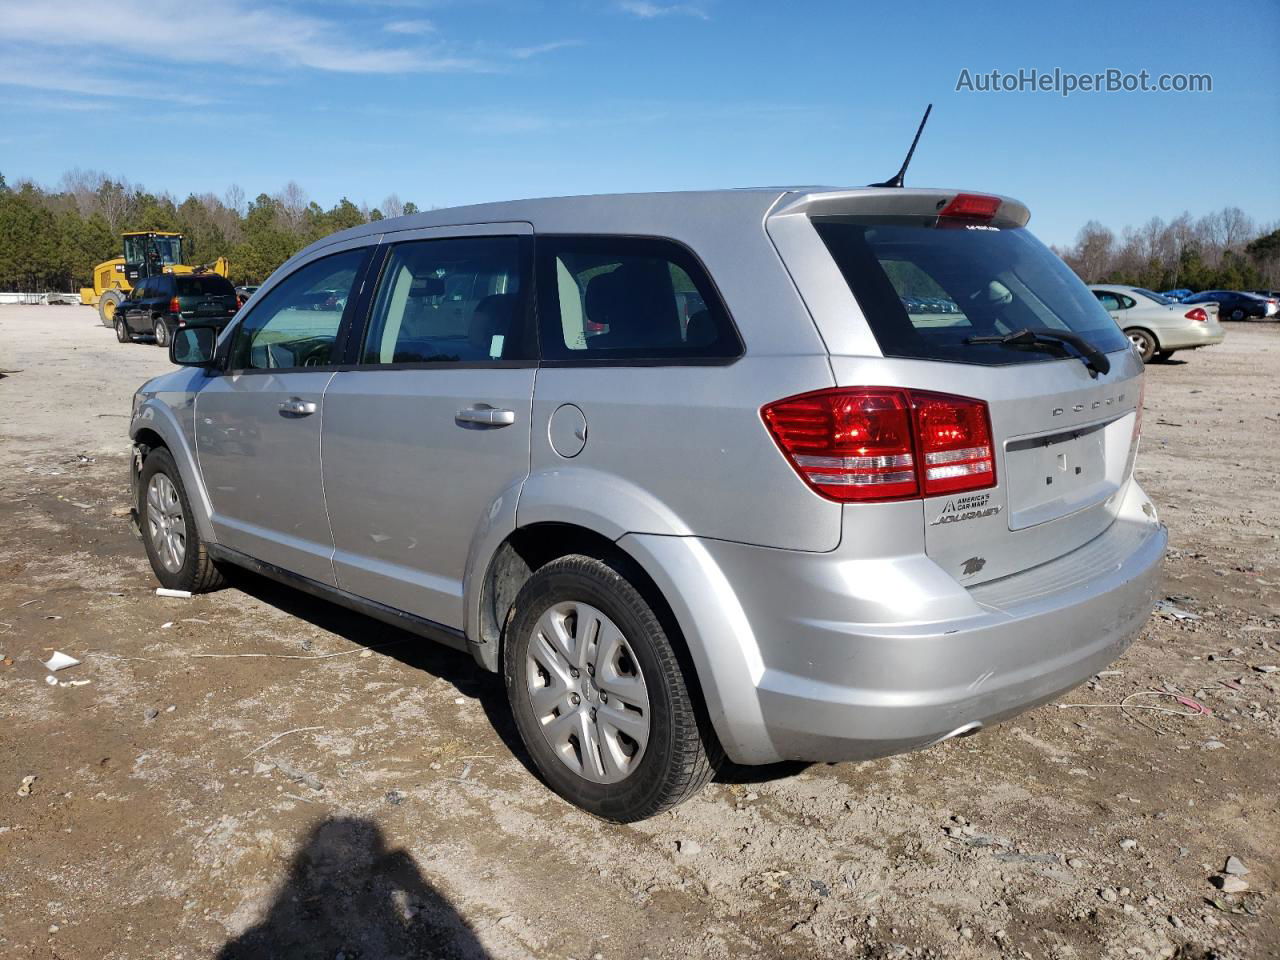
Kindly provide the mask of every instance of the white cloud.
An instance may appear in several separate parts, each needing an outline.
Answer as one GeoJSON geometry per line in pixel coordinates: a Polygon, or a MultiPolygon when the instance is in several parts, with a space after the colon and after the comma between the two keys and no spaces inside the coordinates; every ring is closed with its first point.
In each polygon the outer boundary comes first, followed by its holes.
{"type": "Polygon", "coordinates": [[[215,102],[209,97],[175,91],[168,81],[143,83],[67,68],[65,57],[22,53],[15,56],[0,56],[0,85],[22,87],[117,101],[125,100],[155,101],[184,106],[202,106],[215,102]]]}
{"type": "Polygon", "coordinates": [[[538,45],[516,48],[510,51],[512,56],[518,59],[527,59],[558,50],[582,45],[582,41],[576,40],[563,40],[550,42],[538,45]]]}
{"type": "Polygon", "coordinates": [[[430,49],[404,45],[376,46],[354,40],[348,25],[280,7],[255,7],[241,0],[203,0],[197,21],[192,21],[190,4],[178,0],[115,0],[109,17],[102,17],[100,4],[86,0],[61,0],[56,4],[38,4],[25,0],[0,0],[0,23],[4,24],[0,45],[0,62],[9,57],[5,47],[20,51],[59,48],[81,56],[86,47],[82,31],[68,30],[68,24],[93,23],[93,48],[186,65],[194,63],[316,69],[329,72],[379,74],[423,72],[489,72],[495,67],[477,59],[452,55],[440,48],[430,49]]]}
{"type": "Polygon", "coordinates": [[[432,21],[424,19],[395,20],[386,24],[384,30],[390,33],[402,35],[423,35],[436,32],[437,28],[432,21]]]}
{"type": "Polygon", "coordinates": [[[710,21],[710,17],[702,7],[692,4],[661,4],[650,2],[646,0],[621,0],[618,4],[620,9],[642,19],[651,19],[668,16],[687,16],[710,21]]]}

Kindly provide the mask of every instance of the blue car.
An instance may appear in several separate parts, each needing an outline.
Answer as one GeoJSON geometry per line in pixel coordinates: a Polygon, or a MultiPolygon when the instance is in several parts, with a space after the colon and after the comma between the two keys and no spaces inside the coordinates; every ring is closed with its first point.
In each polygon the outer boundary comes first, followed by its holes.
{"type": "Polygon", "coordinates": [[[1184,288],[1171,290],[1162,292],[1162,296],[1171,300],[1180,302],[1192,294],[1192,290],[1184,288]]]}

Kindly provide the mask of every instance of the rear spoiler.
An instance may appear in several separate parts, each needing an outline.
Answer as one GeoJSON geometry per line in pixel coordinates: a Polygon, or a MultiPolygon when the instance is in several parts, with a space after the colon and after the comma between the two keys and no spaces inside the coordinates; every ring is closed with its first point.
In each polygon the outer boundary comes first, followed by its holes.
{"type": "Polygon", "coordinates": [[[785,194],[769,214],[768,219],[796,217],[857,216],[902,216],[928,218],[936,217],[960,196],[989,198],[997,203],[993,216],[982,218],[984,222],[996,227],[1023,227],[1029,222],[1030,212],[1024,204],[1012,198],[950,189],[877,188],[870,187],[835,191],[785,194]]]}

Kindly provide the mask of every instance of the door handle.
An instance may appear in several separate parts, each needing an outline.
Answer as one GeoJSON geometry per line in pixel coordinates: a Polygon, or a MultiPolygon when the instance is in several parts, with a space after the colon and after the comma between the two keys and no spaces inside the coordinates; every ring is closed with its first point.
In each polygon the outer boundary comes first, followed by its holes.
{"type": "Polygon", "coordinates": [[[512,410],[495,408],[484,405],[459,410],[455,415],[455,421],[461,424],[470,424],[499,427],[514,424],[515,420],[515,412],[512,410]]]}
{"type": "Polygon", "coordinates": [[[279,410],[286,415],[301,417],[313,414],[317,411],[317,404],[312,401],[304,401],[298,398],[293,398],[279,403],[279,410]]]}

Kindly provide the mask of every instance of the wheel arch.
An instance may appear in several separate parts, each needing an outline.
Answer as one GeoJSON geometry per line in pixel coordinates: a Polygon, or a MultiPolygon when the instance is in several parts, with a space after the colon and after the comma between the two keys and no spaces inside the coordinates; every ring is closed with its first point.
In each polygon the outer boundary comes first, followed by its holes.
{"type": "Polygon", "coordinates": [[[538,568],[562,556],[582,554],[608,563],[633,582],[661,619],[682,634],[666,599],[643,566],[608,536],[586,526],[564,521],[543,521],[516,528],[506,535],[490,556],[478,585],[478,607],[472,629],[467,631],[477,661],[485,668],[495,672],[501,670],[503,633],[519,590],[538,568]]]}
{"type": "Polygon", "coordinates": [[[741,606],[718,570],[695,537],[626,535],[615,540],[595,530],[568,522],[540,522],[511,530],[494,551],[476,588],[479,596],[478,615],[467,635],[472,654],[484,669],[501,672],[505,628],[510,621],[519,590],[540,566],[561,556],[578,553],[608,562],[632,583],[649,604],[665,629],[692,691],[700,720],[708,725],[731,758],[739,762],[767,762],[778,759],[764,731],[754,694],[761,668],[749,652],[756,646],[741,606]],[[669,562],[677,569],[664,569],[669,562]]]}
{"type": "Polygon", "coordinates": [[[1126,334],[1133,330],[1139,331],[1151,337],[1155,344],[1157,351],[1163,349],[1159,335],[1150,326],[1145,326],[1139,323],[1127,324],[1123,329],[1126,334]]]}
{"type": "Polygon", "coordinates": [[[212,508],[205,488],[201,480],[194,453],[171,410],[165,404],[148,399],[134,416],[130,429],[130,434],[136,453],[131,466],[131,477],[136,481],[147,452],[152,449],[163,448],[167,450],[177,466],[182,482],[192,506],[199,535],[207,543],[216,543],[211,521],[212,508]]]}

